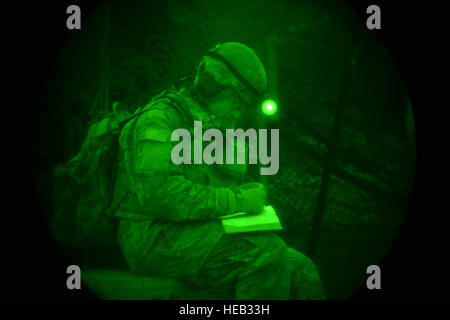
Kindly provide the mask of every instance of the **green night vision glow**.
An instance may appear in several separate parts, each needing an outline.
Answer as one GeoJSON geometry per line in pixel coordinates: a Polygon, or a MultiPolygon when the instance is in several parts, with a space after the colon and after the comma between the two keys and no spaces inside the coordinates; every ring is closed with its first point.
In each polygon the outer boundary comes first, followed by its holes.
{"type": "Polygon", "coordinates": [[[277,105],[275,101],[270,99],[266,99],[262,104],[262,112],[266,115],[270,115],[268,116],[274,115],[277,111],[277,105]]]}

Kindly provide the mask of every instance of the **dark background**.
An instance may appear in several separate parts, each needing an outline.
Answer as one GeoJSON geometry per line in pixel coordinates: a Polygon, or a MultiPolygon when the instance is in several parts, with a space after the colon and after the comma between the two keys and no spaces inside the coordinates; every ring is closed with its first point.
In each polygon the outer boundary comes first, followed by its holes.
{"type": "MultiPolygon", "coordinates": [[[[352,299],[365,298],[441,298],[447,295],[444,258],[446,253],[444,249],[446,244],[444,210],[438,208],[435,201],[423,197],[430,188],[434,188],[435,198],[439,198],[439,186],[427,181],[433,168],[424,169],[425,135],[421,135],[421,128],[425,128],[427,117],[424,112],[435,110],[431,105],[427,109],[417,107],[424,105],[423,94],[416,88],[422,88],[420,84],[427,66],[426,60],[421,58],[421,53],[426,51],[429,34],[425,37],[421,36],[422,29],[415,23],[420,8],[414,8],[412,4],[394,6],[388,3],[376,2],[382,9],[382,21],[383,31],[377,31],[389,49],[405,78],[415,117],[417,140],[417,164],[416,183],[410,208],[400,232],[388,255],[382,263],[382,290],[375,292],[363,288],[353,295],[352,299]]],[[[24,173],[23,179],[18,178],[11,188],[20,192],[22,198],[9,198],[15,204],[13,212],[9,216],[15,218],[10,224],[8,219],[3,224],[10,232],[4,232],[6,252],[3,267],[7,276],[4,282],[9,289],[4,291],[6,298],[75,298],[90,297],[86,292],[76,292],[68,291],[65,286],[67,261],[62,260],[54,246],[50,235],[45,232],[47,226],[35,191],[35,185],[27,174],[33,169],[30,162],[24,161],[22,169],[29,167],[28,172],[24,171],[17,173],[17,177],[24,173]],[[30,195],[36,195],[30,199],[30,195]]],[[[17,98],[29,113],[19,130],[27,137],[27,120],[33,121],[34,117],[28,111],[38,114],[40,105],[35,100],[43,88],[42,78],[47,75],[62,43],[71,34],[65,28],[65,10],[69,3],[59,3],[43,8],[43,4],[32,9],[34,20],[27,20],[35,26],[29,29],[26,38],[15,39],[23,48],[24,59],[17,67],[22,77],[12,80],[27,89],[17,98]]],[[[350,2],[363,17],[368,4],[350,2]]],[[[79,2],[84,12],[89,11],[96,4],[79,2]]],[[[32,139],[23,139],[19,150],[23,151],[32,139]]],[[[18,147],[16,143],[10,146],[5,144],[12,154],[18,147]]],[[[27,158],[18,158],[17,163],[24,159],[29,159],[34,156],[29,153],[27,158]]],[[[15,131],[7,130],[11,136],[15,131]]],[[[17,105],[17,110],[24,110],[17,105]]]]}

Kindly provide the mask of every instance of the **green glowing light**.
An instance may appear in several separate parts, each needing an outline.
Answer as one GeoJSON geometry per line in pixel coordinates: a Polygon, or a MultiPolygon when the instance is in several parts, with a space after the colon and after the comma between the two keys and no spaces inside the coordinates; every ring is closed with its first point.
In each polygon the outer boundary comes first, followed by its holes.
{"type": "Polygon", "coordinates": [[[269,100],[265,100],[262,104],[262,112],[266,115],[272,115],[276,113],[277,111],[277,105],[275,101],[268,99],[269,100]]]}

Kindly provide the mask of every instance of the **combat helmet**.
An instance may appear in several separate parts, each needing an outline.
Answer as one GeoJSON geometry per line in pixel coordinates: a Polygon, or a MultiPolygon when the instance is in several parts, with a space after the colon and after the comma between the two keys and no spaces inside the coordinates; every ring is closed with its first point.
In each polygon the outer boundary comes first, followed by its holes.
{"type": "Polygon", "coordinates": [[[249,103],[260,100],[265,95],[267,88],[267,76],[264,66],[254,50],[241,43],[235,42],[222,43],[211,49],[205,54],[197,69],[197,74],[194,83],[201,94],[207,97],[212,96],[216,94],[225,87],[234,87],[242,98],[249,103]]]}

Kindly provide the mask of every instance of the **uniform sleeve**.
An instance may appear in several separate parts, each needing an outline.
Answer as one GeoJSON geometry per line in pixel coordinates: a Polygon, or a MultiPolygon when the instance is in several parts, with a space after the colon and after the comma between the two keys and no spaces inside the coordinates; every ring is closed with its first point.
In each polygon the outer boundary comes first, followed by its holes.
{"type": "Polygon", "coordinates": [[[186,178],[183,174],[181,168],[171,161],[172,144],[171,139],[171,129],[168,123],[167,118],[163,110],[152,110],[144,114],[136,120],[134,128],[129,129],[130,138],[128,143],[121,141],[124,151],[124,156],[127,163],[127,170],[131,189],[136,195],[140,204],[146,213],[153,217],[171,221],[198,220],[213,219],[219,216],[234,213],[236,206],[236,200],[234,192],[227,188],[216,188],[212,186],[200,184],[186,178]]]}

